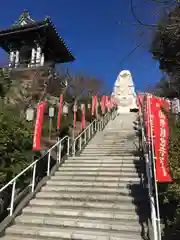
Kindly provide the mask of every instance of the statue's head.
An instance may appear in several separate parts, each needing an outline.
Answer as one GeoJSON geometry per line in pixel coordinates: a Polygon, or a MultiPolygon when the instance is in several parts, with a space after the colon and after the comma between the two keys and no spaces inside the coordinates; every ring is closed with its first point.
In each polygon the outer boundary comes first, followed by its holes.
{"type": "Polygon", "coordinates": [[[120,72],[120,76],[123,77],[131,76],[131,74],[129,70],[124,70],[120,72]]]}

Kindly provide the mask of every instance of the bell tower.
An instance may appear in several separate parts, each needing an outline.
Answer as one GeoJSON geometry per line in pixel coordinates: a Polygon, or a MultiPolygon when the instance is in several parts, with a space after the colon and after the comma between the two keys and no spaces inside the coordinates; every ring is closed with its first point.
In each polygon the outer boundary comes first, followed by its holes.
{"type": "Polygon", "coordinates": [[[75,60],[61,36],[57,32],[54,26],[49,17],[47,17],[41,21],[36,21],[32,19],[28,11],[25,10],[20,16],[17,22],[7,29],[0,31],[0,47],[6,51],[9,55],[9,63],[8,65],[9,69],[30,68],[35,68],[43,66],[47,64],[52,67],[54,67],[56,63],[63,63],[70,62],[75,60]]]}

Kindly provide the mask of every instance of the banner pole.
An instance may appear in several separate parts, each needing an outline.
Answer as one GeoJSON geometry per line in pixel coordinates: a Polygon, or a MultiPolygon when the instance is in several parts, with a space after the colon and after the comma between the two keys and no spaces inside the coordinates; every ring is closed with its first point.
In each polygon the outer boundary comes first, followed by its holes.
{"type": "Polygon", "coordinates": [[[155,193],[156,203],[157,218],[156,219],[158,230],[158,240],[161,240],[161,231],[160,218],[159,205],[158,190],[157,186],[156,171],[155,161],[156,157],[155,159],[154,148],[154,141],[153,137],[154,138],[152,130],[152,115],[150,105],[149,97],[147,94],[147,101],[149,114],[150,120],[149,122],[150,126],[151,145],[152,147],[152,158],[154,178],[155,193]]]}

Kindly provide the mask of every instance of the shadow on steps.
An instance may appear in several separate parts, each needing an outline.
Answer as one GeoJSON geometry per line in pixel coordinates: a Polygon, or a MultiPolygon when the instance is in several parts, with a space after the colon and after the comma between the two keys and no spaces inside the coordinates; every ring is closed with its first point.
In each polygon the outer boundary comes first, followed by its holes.
{"type": "Polygon", "coordinates": [[[140,151],[138,149],[134,154],[135,156],[139,156],[140,157],[140,161],[134,161],[134,163],[136,170],[138,173],[140,180],[140,182],[139,183],[135,183],[131,182],[129,185],[130,195],[131,195],[133,199],[133,203],[134,203],[136,208],[136,212],[139,218],[139,223],[141,226],[141,236],[143,240],[149,240],[153,239],[151,235],[151,225],[150,208],[148,198],[148,191],[145,187],[143,183],[145,179],[145,177],[143,173],[145,173],[145,165],[141,155],[142,155],[140,151]]]}

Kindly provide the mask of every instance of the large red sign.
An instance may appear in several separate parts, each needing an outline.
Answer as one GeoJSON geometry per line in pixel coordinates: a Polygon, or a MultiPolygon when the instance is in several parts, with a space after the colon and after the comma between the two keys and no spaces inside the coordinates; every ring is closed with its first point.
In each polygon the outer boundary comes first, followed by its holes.
{"type": "Polygon", "coordinates": [[[42,127],[44,114],[44,110],[45,108],[46,102],[40,102],[38,105],[37,109],[37,113],[36,118],[34,134],[33,141],[33,150],[35,151],[39,151],[41,147],[41,139],[42,127]]]}
{"type": "Polygon", "coordinates": [[[155,164],[156,162],[156,180],[159,182],[171,182],[172,180],[169,169],[168,164],[168,144],[169,132],[168,119],[163,109],[164,107],[167,111],[169,109],[169,105],[167,101],[163,99],[157,98],[153,96],[153,97],[150,98],[150,114],[152,115],[153,119],[151,126],[151,132],[153,133],[154,137],[154,147],[156,159],[155,164]]]}

